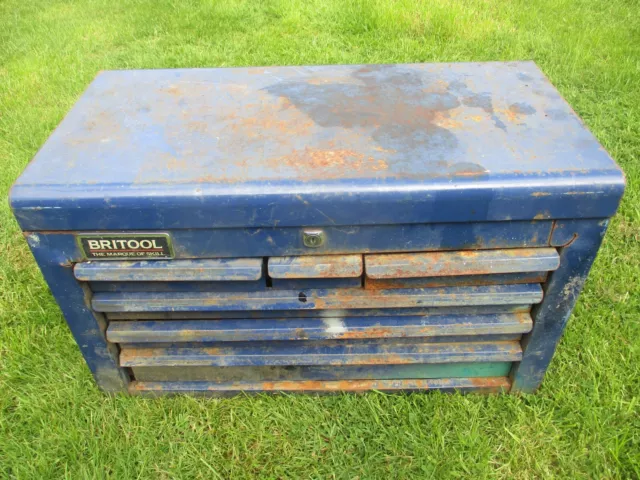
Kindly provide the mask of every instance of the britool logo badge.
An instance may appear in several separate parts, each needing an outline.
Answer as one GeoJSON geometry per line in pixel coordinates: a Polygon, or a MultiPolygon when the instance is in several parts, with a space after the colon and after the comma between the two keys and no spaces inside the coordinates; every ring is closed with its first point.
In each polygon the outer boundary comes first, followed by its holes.
{"type": "Polygon", "coordinates": [[[162,259],[173,258],[173,251],[169,234],[164,233],[162,234],[94,234],[78,235],[78,242],[84,254],[87,259],[99,259],[103,260],[114,259],[162,259]]]}

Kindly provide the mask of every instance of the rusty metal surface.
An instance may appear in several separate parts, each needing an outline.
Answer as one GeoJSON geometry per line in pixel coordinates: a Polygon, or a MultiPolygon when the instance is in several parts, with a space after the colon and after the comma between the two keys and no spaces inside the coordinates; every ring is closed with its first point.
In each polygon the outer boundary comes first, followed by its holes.
{"type": "Polygon", "coordinates": [[[380,279],[364,278],[364,289],[420,288],[431,288],[453,286],[460,286],[514,284],[543,283],[547,277],[547,272],[532,272],[528,273],[514,273],[482,275],[471,275],[428,277],[398,278],[380,279]]]}
{"type": "Polygon", "coordinates": [[[507,377],[482,377],[477,378],[416,379],[394,380],[351,380],[329,381],[284,381],[262,382],[231,382],[225,383],[203,382],[140,382],[134,381],[129,387],[129,393],[136,395],[156,395],[188,393],[215,396],[233,395],[243,393],[277,392],[302,393],[317,393],[321,394],[346,392],[351,393],[360,393],[373,390],[389,392],[434,391],[455,392],[497,393],[509,391],[511,384],[507,377]]]}
{"type": "Polygon", "coordinates": [[[298,343],[313,344],[315,348],[345,346],[350,347],[377,344],[381,345],[391,343],[396,345],[431,344],[455,344],[478,343],[489,343],[513,341],[520,341],[524,335],[517,333],[508,334],[482,334],[431,336],[415,337],[406,336],[394,337],[359,338],[346,338],[311,340],[301,339],[287,340],[243,341],[232,342],[222,341],[205,342],[201,341],[151,342],[141,342],[121,343],[129,349],[168,349],[172,348],[191,349],[205,349],[221,347],[232,345],[237,348],[248,347],[259,349],[272,348],[279,348],[298,343]]]}
{"type": "MultiPolygon", "coordinates": [[[[97,384],[102,391],[114,393],[126,391],[130,376],[127,371],[118,364],[118,347],[106,340],[107,321],[103,315],[94,311],[90,307],[91,293],[87,287],[76,280],[73,274],[71,252],[78,248],[74,236],[31,234],[26,238],[42,274],[58,304],[62,313],[97,384]]],[[[25,308],[35,308],[26,305],[25,308]]]]}
{"type": "Polygon", "coordinates": [[[246,311],[200,311],[194,312],[190,311],[140,312],[109,312],[104,314],[106,318],[113,321],[134,320],[183,320],[206,319],[233,319],[296,318],[353,317],[405,316],[417,315],[422,316],[455,314],[460,315],[504,314],[529,313],[532,305],[522,304],[512,305],[458,306],[452,307],[425,307],[403,308],[328,309],[322,310],[280,310],[246,311]]]}
{"type": "Polygon", "coordinates": [[[363,262],[362,255],[321,255],[309,256],[270,257],[268,261],[268,273],[270,277],[277,279],[331,278],[344,278],[359,277],[363,271],[363,262]]]}
{"type": "Polygon", "coordinates": [[[543,302],[532,309],[534,329],[522,339],[524,354],[522,361],[514,367],[510,375],[513,381],[514,391],[532,393],[539,387],[550,363],[559,342],[594,261],[608,226],[609,220],[584,219],[562,222],[560,227],[553,233],[558,236],[551,239],[553,244],[565,244],[568,239],[573,239],[570,244],[560,249],[561,257],[561,267],[553,272],[545,286],[545,297],[543,302]]]}
{"type": "Polygon", "coordinates": [[[424,252],[400,254],[371,254],[365,255],[365,269],[367,278],[378,279],[473,275],[551,271],[557,269],[559,265],[559,255],[555,248],[534,248],[530,249],[520,248],[521,249],[486,250],[443,252],[424,252]]]}
{"type": "MultiPolygon", "coordinates": [[[[238,258],[275,256],[380,253],[385,252],[458,250],[548,247],[554,221],[528,221],[456,223],[438,224],[400,224],[338,227],[323,227],[327,240],[321,247],[310,249],[302,244],[302,228],[235,228],[215,230],[211,228],[200,229],[166,230],[172,240],[176,259],[217,258],[238,258]]],[[[84,262],[83,253],[75,243],[75,236],[84,232],[67,232],[31,232],[38,235],[67,237],[73,245],[66,251],[70,262],[84,262]]]]}
{"type": "Polygon", "coordinates": [[[363,277],[353,277],[351,278],[335,278],[323,279],[319,278],[311,279],[271,279],[271,289],[288,290],[324,289],[335,288],[361,288],[363,285],[363,277]]]}
{"type": "Polygon", "coordinates": [[[519,341],[470,342],[457,343],[407,342],[396,343],[391,340],[370,340],[366,342],[315,342],[311,341],[285,342],[247,342],[236,345],[232,343],[221,343],[214,346],[190,347],[147,347],[123,345],[120,354],[120,365],[128,367],[144,366],[265,366],[310,365],[378,365],[471,362],[495,362],[518,361],[522,358],[522,350],[519,341]]]}
{"type": "Polygon", "coordinates": [[[624,186],[623,174],[533,62],[382,65],[109,71],[100,73],[16,182],[10,200],[24,230],[193,228],[339,225],[506,220],[609,216],[615,211],[624,186]]]}
{"type": "Polygon", "coordinates": [[[113,261],[107,262],[93,261],[77,263],[74,267],[74,274],[77,279],[83,281],[129,282],[142,281],[178,282],[183,281],[258,281],[262,276],[262,258],[237,258],[234,259],[163,260],[141,261],[113,261]]]}
{"type": "Polygon", "coordinates": [[[179,292],[202,291],[219,292],[262,291],[267,289],[266,278],[264,277],[257,281],[174,281],[170,282],[154,281],[110,282],[101,281],[95,282],[88,282],[90,290],[95,293],[100,292],[179,292]]]}
{"type": "Polygon", "coordinates": [[[181,321],[111,321],[107,330],[107,340],[116,343],[187,342],[263,341],[343,339],[413,337],[526,333],[531,330],[532,323],[529,313],[467,315],[461,314],[420,316],[354,317],[325,317],[321,319],[306,318],[272,319],[187,320],[181,321]]]}
{"type": "Polygon", "coordinates": [[[533,221],[489,222],[430,224],[400,224],[339,227],[340,226],[323,227],[326,237],[324,244],[316,249],[303,246],[302,228],[265,228],[174,230],[169,231],[173,240],[176,258],[239,257],[341,254],[356,253],[407,251],[489,249],[500,248],[547,247],[553,225],[552,221],[537,220],[533,221]]]}
{"type": "Polygon", "coordinates": [[[431,307],[520,304],[530,304],[539,303],[544,295],[539,284],[525,284],[523,285],[508,285],[380,290],[348,289],[289,291],[279,290],[260,292],[228,292],[156,293],[152,292],[116,293],[97,292],[92,299],[92,308],[98,312],[219,311],[258,310],[321,310],[325,309],[431,307]]]}

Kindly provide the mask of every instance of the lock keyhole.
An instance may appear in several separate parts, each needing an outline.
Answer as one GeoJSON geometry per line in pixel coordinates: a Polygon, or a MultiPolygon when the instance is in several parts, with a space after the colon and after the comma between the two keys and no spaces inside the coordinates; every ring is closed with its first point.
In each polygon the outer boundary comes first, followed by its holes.
{"type": "Polygon", "coordinates": [[[320,230],[304,230],[303,233],[303,242],[305,246],[311,248],[315,248],[319,247],[323,245],[325,240],[324,232],[320,230]]]}

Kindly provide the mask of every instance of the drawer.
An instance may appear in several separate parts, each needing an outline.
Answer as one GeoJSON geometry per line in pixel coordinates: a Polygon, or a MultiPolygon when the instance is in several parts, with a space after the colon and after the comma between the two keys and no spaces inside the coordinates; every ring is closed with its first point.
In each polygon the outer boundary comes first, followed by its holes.
{"type": "Polygon", "coordinates": [[[138,261],[98,261],[78,263],[74,268],[74,274],[77,279],[83,281],[140,282],[161,281],[188,281],[217,282],[242,281],[256,281],[262,278],[263,261],[258,258],[238,258],[232,259],[167,260],[138,261]]]}
{"type": "Polygon", "coordinates": [[[448,252],[426,252],[399,254],[365,255],[367,277],[373,279],[410,278],[417,277],[443,277],[538,272],[556,270],[559,265],[559,255],[555,248],[521,248],[517,249],[475,250],[448,252]]]}
{"type": "Polygon", "coordinates": [[[363,255],[318,255],[316,256],[301,256],[269,257],[268,262],[268,275],[271,280],[271,286],[278,289],[316,289],[360,287],[362,283],[363,265],[363,255]]]}
{"type": "Polygon", "coordinates": [[[79,281],[88,282],[92,292],[167,292],[218,291],[258,291],[266,289],[266,278],[263,272],[263,260],[259,258],[239,258],[233,259],[160,260],[144,261],[93,261],[78,263],[74,266],[74,275],[79,281]]]}
{"type": "Polygon", "coordinates": [[[540,248],[495,249],[471,251],[421,251],[401,253],[357,253],[322,255],[93,262],[79,263],[74,266],[75,277],[92,291],[91,308],[105,317],[107,341],[118,346],[120,367],[128,368],[133,379],[132,393],[191,390],[229,394],[236,391],[269,391],[281,382],[290,391],[329,391],[339,383],[347,390],[357,391],[376,385],[390,391],[426,388],[468,388],[498,390],[509,384],[506,376],[512,365],[522,359],[521,337],[532,330],[531,307],[543,301],[542,281],[558,266],[557,250],[545,246],[540,248]]]}

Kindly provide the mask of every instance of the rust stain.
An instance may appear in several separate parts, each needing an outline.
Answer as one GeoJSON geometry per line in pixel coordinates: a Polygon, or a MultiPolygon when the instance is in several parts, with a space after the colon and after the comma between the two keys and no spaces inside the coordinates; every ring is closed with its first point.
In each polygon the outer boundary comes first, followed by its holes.
{"type": "Polygon", "coordinates": [[[514,123],[520,123],[524,117],[532,114],[537,111],[531,106],[526,104],[516,103],[511,105],[505,109],[495,109],[504,115],[509,122],[514,123]]]}
{"type": "Polygon", "coordinates": [[[207,122],[203,121],[190,121],[186,123],[186,130],[201,133],[205,133],[207,132],[209,128],[209,124],[207,122]]]}
{"type": "MultiPolygon", "coordinates": [[[[362,392],[375,389],[390,390],[417,389],[430,390],[434,380],[424,379],[380,380],[372,379],[370,380],[332,380],[328,381],[316,380],[304,380],[294,381],[288,380],[259,382],[255,390],[300,392],[305,391],[331,391],[362,392]]],[[[508,390],[511,386],[507,377],[477,377],[467,379],[473,388],[484,391],[508,390]]],[[[453,379],[437,379],[443,387],[455,387],[459,380],[453,379]]],[[[243,390],[243,384],[233,384],[230,389],[243,390]]]]}
{"type": "Polygon", "coordinates": [[[246,116],[239,116],[234,112],[225,113],[221,120],[227,122],[229,128],[233,134],[255,139],[268,138],[272,141],[276,141],[284,145],[288,144],[291,136],[309,136],[315,123],[295,108],[288,98],[280,97],[277,102],[263,103],[252,105],[245,105],[246,116]]]}
{"type": "Polygon", "coordinates": [[[480,388],[501,388],[508,389],[510,388],[510,384],[509,380],[505,377],[476,377],[469,379],[473,386],[480,388]]]}
{"type": "MultiPolygon", "coordinates": [[[[249,385],[238,382],[222,385],[208,382],[204,388],[210,392],[226,392],[254,391],[276,392],[280,391],[299,392],[309,391],[326,392],[347,392],[358,393],[373,390],[393,391],[412,390],[429,390],[435,388],[458,388],[465,389],[472,387],[476,392],[485,393],[508,391],[511,387],[511,381],[506,377],[479,377],[475,378],[455,379],[417,379],[379,380],[375,379],[367,380],[305,380],[295,381],[289,380],[256,382],[249,385]]],[[[169,389],[165,390],[162,382],[142,382],[138,381],[131,383],[128,390],[132,393],[156,392],[171,393],[169,389]]]]}
{"type": "Polygon", "coordinates": [[[486,174],[486,171],[482,171],[470,169],[462,169],[460,170],[456,170],[455,173],[456,176],[469,177],[474,177],[481,176],[486,174]]]}
{"type": "MultiPolygon", "coordinates": [[[[220,153],[235,159],[227,170],[214,172],[203,171],[197,181],[204,183],[233,183],[250,177],[260,179],[256,171],[269,170],[263,178],[272,178],[275,170],[284,169],[287,177],[297,174],[302,181],[318,178],[399,177],[416,175],[393,164],[413,158],[426,158],[420,174],[427,178],[455,176],[463,178],[480,176],[489,173],[480,164],[454,161],[459,144],[456,130],[464,128],[468,122],[463,110],[458,108],[467,103],[486,109],[492,99],[467,89],[441,79],[429,79],[413,68],[404,69],[397,66],[369,66],[354,69],[350,75],[332,78],[309,76],[282,79],[257,91],[243,84],[210,83],[193,85],[177,82],[162,89],[166,94],[178,95],[183,103],[183,129],[164,133],[172,139],[183,134],[215,135],[220,153]],[[217,89],[230,100],[219,105],[203,98],[212,94],[217,89]],[[298,146],[291,138],[309,138],[306,148],[298,146]],[[259,167],[249,173],[247,163],[259,167]],[[256,150],[262,156],[256,165],[256,150]],[[323,140],[324,132],[333,134],[323,140]]],[[[210,155],[198,147],[198,142],[189,142],[175,155],[180,158],[210,155]]],[[[249,75],[269,75],[269,68],[247,69],[249,75]]],[[[472,121],[484,121],[487,117],[477,114],[472,121]]]]}
{"type": "MultiPolygon", "coordinates": [[[[296,257],[290,262],[284,262],[289,271],[271,275],[275,278],[291,279],[306,278],[353,278],[362,275],[363,265],[361,255],[329,255],[325,256],[306,256],[296,257]]],[[[275,268],[279,265],[283,265],[277,259],[273,259],[273,267],[275,268]]],[[[306,205],[309,204],[300,197],[299,199],[306,205]]]]}
{"type": "MultiPolygon", "coordinates": [[[[97,113],[89,120],[85,122],[84,127],[85,129],[82,136],[74,135],[65,139],[65,142],[70,145],[97,144],[119,140],[128,132],[128,128],[120,121],[114,117],[113,113],[107,110],[104,110],[97,113]]],[[[74,163],[70,161],[68,166],[72,167],[74,163]]]]}
{"type": "Polygon", "coordinates": [[[183,95],[183,91],[176,85],[171,85],[168,87],[159,89],[159,91],[166,93],[170,95],[178,96],[182,96],[183,95]]]}
{"type": "MultiPolygon", "coordinates": [[[[337,128],[354,131],[349,133],[356,140],[366,135],[387,155],[378,161],[361,152],[355,153],[348,148],[339,149],[327,148],[323,149],[334,153],[313,158],[298,151],[293,153],[290,162],[296,164],[305,156],[309,164],[320,163],[320,170],[338,167],[339,172],[330,172],[331,177],[360,176],[364,173],[359,170],[389,170],[388,163],[402,151],[401,157],[423,157],[426,148],[429,152],[425,168],[425,176],[468,176],[487,173],[480,165],[466,163],[462,165],[450,161],[451,154],[459,145],[454,131],[464,125],[455,118],[461,102],[453,87],[442,79],[427,81],[415,70],[383,65],[361,67],[353,72],[350,79],[359,83],[345,83],[343,78],[333,81],[300,80],[276,83],[264,89],[275,97],[286,98],[294,104],[299,111],[313,120],[317,128],[337,128]],[[354,172],[343,172],[342,165],[356,168],[354,172]]],[[[402,177],[403,171],[385,173],[402,177]]],[[[277,164],[283,157],[276,157],[270,161],[277,164]]],[[[347,146],[354,142],[341,141],[341,145],[347,146]]]]}
{"type": "Polygon", "coordinates": [[[546,278],[546,274],[542,273],[535,273],[521,278],[516,278],[506,281],[503,279],[489,274],[467,275],[447,277],[426,277],[422,278],[416,277],[410,278],[410,281],[401,278],[395,279],[371,279],[367,278],[365,282],[365,289],[370,290],[382,290],[412,288],[435,288],[453,286],[482,286],[512,284],[518,284],[539,283],[544,282],[546,278]]]}
{"type": "Polygon", "coordinates": [[[453,111],[450,115],[446,115],[441,112],[435,112],[433,120],[434,124],[440,127],[448,129],[454,129],[462,127],[463,123],[452,118],[453,116],[453,111]]]}
{"type": "Polygon", "coordinates": [[[198,330],[187,329],[183,329],[178,331],[174,333],[180,341],[184,342],[189,341],[198,341],[199,337],[198,332],[198,330]]]}
{"type": "Polygon", "coordinates": [[[394,336],[394,329],[387,327],[374,327],[370,328],[355,330],[349,330],[338,335],[332,338],[339,339],[354,339],[377,338],[382,338],[394,336]]]}
{"type": "Polygon", "coordinates": [[[133,349],[126,349],[122,351],[121,355],[123,360],[129,360],[137,358],[152,358],[157,356],[157,351],[152,348],[135,348],[133,349]]]}
{"type": "Polygon", "coordinates": [[[390,353],[382,353],[378,355],[364,355],[358,358],[353,364],[358,365],[400,365],[416,363],[411,357],[412,356],[407,356],[390,353]]]}
{"type": "Polygon", "coordinates": [[[531,323],[531,317],[529,313],[525,312],[519,312],[515,313],[515,315],[516,319],[517,317],[518,322],[522,324],[531,323]]]}
{"type": "Polygon", "coordinates": [[[176,170],[180,170],[188,168],[188,165],[186,159],[182,159],[180,160],[172,156],[166,164],[167,171],[168,170],[172,171],[176,170]]]}
{"type": "Polygon", "coordinates": [[[536,109],[532,106],[528,104],[522,103],[514,103],[509,106],[508,110],[518,115],[531,115],[536,112],[536,109]]]}
{"type": "Polygon", "coordinates": [[[551,196],[551,193],[547,192],[543,192],[541,191],[539,192],[535,192],[530,195],[533,197],[540,197],[551,196]]]}
{"type": "MultiPolygon", "coordinates": [[[[285,133],[289,131],[289,128],[295,128],[295,124],[292,125],[290,121],[283,120],[273,116],[266,115],[262,115],[258,117],[244,117],[233,123],[231,128],[235,130],[241,129],[247,133],[251,133],[251,131],[255,131],[261,133],[259,129],[270,129],[278,130],[285,133]]],[[[307,128],[313,124],[308,122],[305,124],[307,128]]]]}
{"type": "Polygon", "coordinates": [[[305,329],[303,328],[296,328],[294,334],[297,339],[308,339],[308,335],[305,329]]]}
{"type": "Polygon", "coordinates": [[[197,183],[214,183],[219,182],[222,180],[220,178],[215,176],[211,174],[207,174],[196,178],[193,180],[197,183]]]}
{"type": "Polygon", "coordinates": [[[393,154],[397,153],[397,150],[393,149],[386,149],[382,147],[378,146],[377,146],[373,148],[375,151],[386,153],[393,154]]]}
{"type": "Polygon", "coordinates": [[[451,252],[405,253],[370,255],[367,259],[368,276],[374,279],[374,289],[382,287],[375,287],[375,281],[383,279],[422,277],[438,277],[488,275],[494,273],[493,264],[496,259],[496,255],[520,259],[534,257],[539,254],[535,250],[515,249],[505,249],[497,252],[474,250],[451,252]],[[370,270],[376,267],[387,267],[382,272],[372,274],[370,270]]]}
{"type": "Polygon", "coordinates": [[[506,117],[508,121],[512,123],[516,123],[519,119],[517,112],[515,112],[509,109],[505,109],[503,110],[497,110],[500,111],[506,117]]]}
{"type": "Polygon", "coordinates": [[[382,172],[390,168],[385,160],[372,157],[356,151],[343,149],[331,150],[321,150],[308,147],[303,150],[294,150],[292,154],[277,158],[269,159],[267,163],[272,168],[277,169],[284,166],[294,169],[301,177],[342,178],[346,176],[352,176],[363,169],[382,172]]]}
{"type": "Polygon", "coordinates": [[[311,85],[322,85],[330,82],[326,79],[320,78],[310,78],[305,82],[311,85]]]}

